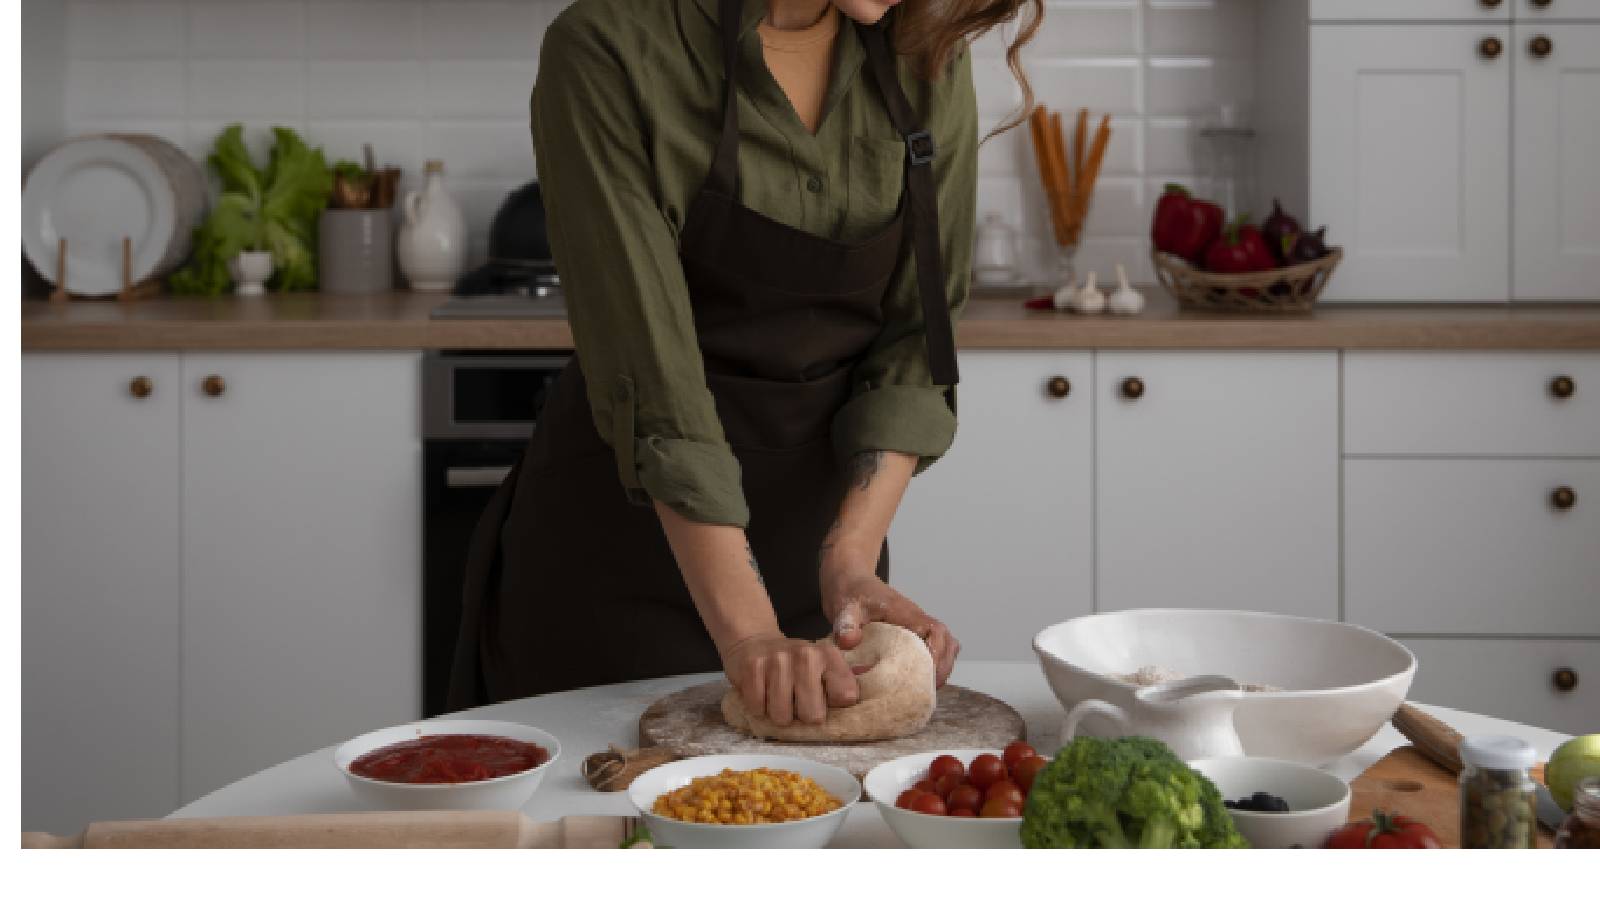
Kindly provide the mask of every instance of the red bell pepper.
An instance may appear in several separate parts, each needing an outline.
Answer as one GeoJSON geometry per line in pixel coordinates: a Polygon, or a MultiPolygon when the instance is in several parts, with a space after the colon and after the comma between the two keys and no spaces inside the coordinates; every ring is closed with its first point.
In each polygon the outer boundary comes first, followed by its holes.
{"type": "Polygon", "coordinates": [[[1215,204],[1193,198],[1189,191],[1181,185],[1168,184],[1157,205],[1153,220],[1151,238],[1156,250],[1177,255],[1193,262],[1199,262],[1208,246],[1216,240],[1223,227],[1223,210],[1215,204]]]}
{"type": "Polygon", "coordinates": [[[1245,273],[1269,270],[1277,267],[1278,263],[1268,248],[1257,226],[1246,224],[1242,218],[1226,228],[1223,234],[1211,243],[1204,256],[1204,266],[1208,271],[1220,273],[1245,273]]]}

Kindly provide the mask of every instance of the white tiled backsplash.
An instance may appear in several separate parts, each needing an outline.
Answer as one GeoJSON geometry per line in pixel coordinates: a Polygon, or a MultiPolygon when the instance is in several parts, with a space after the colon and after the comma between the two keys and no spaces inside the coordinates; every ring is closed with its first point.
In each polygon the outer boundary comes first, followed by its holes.
{"type": "MultiPolygon", "coordinates": [[[[202,158],[222,126],[243,121],[257,152],[264,152],[270,124],[293,125],[332,157],[358,157],[363,142],[372,142],[380,162],[402,166],[413,180],[427,158],[442,158],[474,231],[474,256],[481,256],[488,223],[503,194],[536,175],[525,113],[542,30],[568,0],[68,0],[62,123],[66,134],[104,130],[138,130],[162,135],[202,158]]],[[[1201,169],[1192,143],[1195,123],[1224,102],[1247,108],[1253,91],[1255,0],[1049,0],[1045,23],[1024,58],[1040,101],[1069,114],[1080,106],[1114,114],[1114,132],[1078,263],[1105,273],[1122,260],[1140,280],[1149,278],[1145,240],[1150,205],[1165,181],[1193,181],[1201,169]]],[[[1024,258],[1037,276],[1049,267],[1048,223],[1025,126],[987,142],[980,157],[980,213],[999,212],[1024,235],[1024,258]]],[[[1002,36],[995,33],[974,47],[980,120],[986,131],[1013,111],[1020,96],[1004,64],[1002,36]]]]}

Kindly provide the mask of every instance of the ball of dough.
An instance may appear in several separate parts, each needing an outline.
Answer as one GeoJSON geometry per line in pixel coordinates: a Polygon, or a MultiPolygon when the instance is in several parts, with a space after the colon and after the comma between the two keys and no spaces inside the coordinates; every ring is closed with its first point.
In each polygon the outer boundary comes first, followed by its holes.
{"type": "Polygon", "coordinates": [[[935,664],[923,639],[903,627],[884,623],[869,623],[863,627],[863,641],[843,656],[854,667],[871,667],[857,677],[860,702],[845,708],[830,708],[822,725],[796,722],[779,727],[764,716],[751,716],[736,688],[725,693],[721,706],[725,720],[733,729],[756,736],[785,742],[812,743],[861,742],[900,738],[917,732],[927,725],[936,707],[935,664]]]}

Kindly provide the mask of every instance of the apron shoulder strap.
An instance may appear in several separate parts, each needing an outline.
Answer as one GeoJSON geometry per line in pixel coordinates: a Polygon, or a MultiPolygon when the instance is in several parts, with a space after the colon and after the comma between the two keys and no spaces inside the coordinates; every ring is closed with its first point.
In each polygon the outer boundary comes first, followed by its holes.
{"type": "Polygon", "coordinates": [[[875,26],[856,26],[866,48],[871,71],[885,102],[891,121],[906,143],[905,187],[909,200],[910,223],[918,286],[925,322],[925,337],[932,380],[936,385],[951,386],[958,384],[958,372],[952,325],[946,296],[936,189],[932,164],[937,151],[932,135],[921,126],[898,78],[894,57],[887,41],[887,18],[875,26]]]}
{"type": "Polygon", "coordinates": [[[722,40],[722,52],[725,75],[724,79],[723,124],[707,183],[708,188],[729,198],[737,198],[739,130],[737,108],[737,92],[739,65],[738,41],[743,9],[742,0],[721,0],[719,8],[719,24],[722,40]]]}

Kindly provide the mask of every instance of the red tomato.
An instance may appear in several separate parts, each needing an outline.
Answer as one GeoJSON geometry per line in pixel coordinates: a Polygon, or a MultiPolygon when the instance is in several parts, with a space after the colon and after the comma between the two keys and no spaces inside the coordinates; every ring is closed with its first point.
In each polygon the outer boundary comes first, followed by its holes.
{"type": "Polygon", "coordinates": [[[983,794],[979,789],[970,784],[963,784],[955,789],[945,798],[947,806],[952,810],[953,815],[955,810],[965,809],[975,813],[980,809],[984,799],[983,794]]]}
{"type": "Polygon", "coordinates": [[[925,792],[912,788],[904,791],[900,794],[895,803],[896,807],[903,809],[910,809],[913,801],[925,792]]]}
{"type": "Polygon", "coordinates": [[[1009,802],[1005,799],[996,797],[985,801],[979,813],[980,818],[1015,818],[1022,816],[1022,808],[1020,804],[1009,802]]]}
{"type": "Polygon", "coordinates": [[[1337,849],[1439,849],[1441,845],[1436,835],[1428,826],[1402,814],[1374,810],[1371,820],[1348,824],[1330,834],[1325,847],[1337,849]]]}
{"type": "Polygon", "coordinates": [[[1011,772],[1012,778],[1025,794],[1030,791],[1035,778],[1039,772],[1048,764],[1049,760],[1039,756],[1030,756],[1022,759],[1013,767],[1011,772]]]}
{"type": "Polygon", "coordinates": [[[923,778],[915,783],[912,787],[914,789],[933,794],[937,794],[935,782],[931,779],[927,778],[923,778]]]}
{"type": "Polygon", "coordinates": [[[949,817],[975,817],[978,815],[971,809],[963,807],[951,809],[948,814],[949,817]]]}
{"type": "Polygon", "coordinates": [[[938,778],[935,783],[935,792],[942,798],[947,800],[951,793],[957,788],[967,783],[963,776],[955,774],[947,774],[938,778]]]}
{"type": "Polygon", "coordinates": [[[1006,770],[1004,764],[998,756],[986,753],[974,758],[969,767],[969,778],[972,784],[982,789],[987,789],[989,785],[1006,778],[1006,770]]]}
{"type": "Polygon", "coordinates": [[[1014,783],[1008,780],[1002,780],[989,786],[984,795],[985,802],[997,798],[1020,805],[1024,804],[1025,796],[1022,790],[1014,783]]]}
{"type": "Polygon", "coordinates": [[[946,754],[936,757],[929,766],[928,777],[936,781],[943,776],[950,775],[965,776],[965,767],[961,761],[954,756],[946,754]]]}
{"type": "Polygon", "coordinates": [[[914,799],[910,808],[915,812],[931,815],[942,816],[947,815],[947,807],[943,800],[936,795],[924,793],[914,799]]]}
{"type": "Polygon", "coordinates": [[[1037,756],[1035,749],[1025,742],[1019,740],[1009,744],[1003,749],[1002,759],[1007,769],[1012,770],[1023,758],[1037,756]]]}

